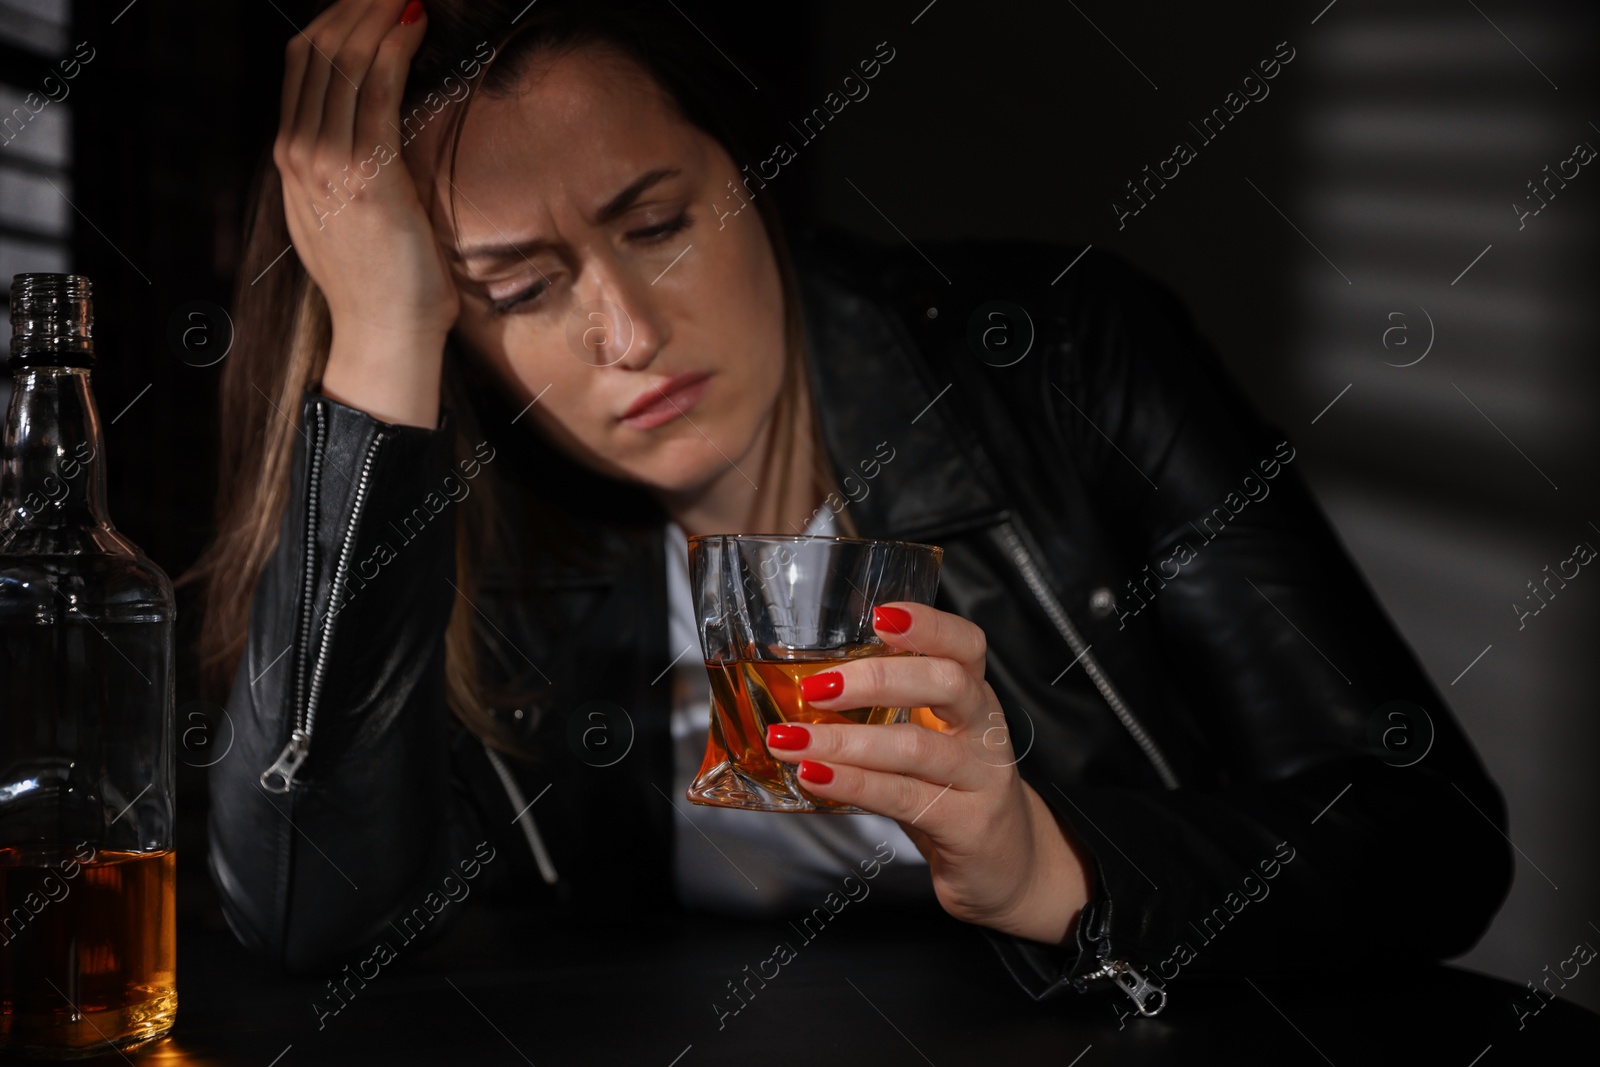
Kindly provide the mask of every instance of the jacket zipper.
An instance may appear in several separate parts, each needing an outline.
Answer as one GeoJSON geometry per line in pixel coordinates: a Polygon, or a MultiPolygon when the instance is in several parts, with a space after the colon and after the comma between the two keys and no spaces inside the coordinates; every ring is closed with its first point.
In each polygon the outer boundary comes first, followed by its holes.
{"type": "Polygon", "coordinates": [[[1109,706],[1145,754],[1168,789],[1177,789],[1179,782],[1169,763],[1153,740],[1138,721],[1097,661],[1089,653],[1089,649],[1069,617],[1042,578],[1032,558],[1028,553],[1011,520],[1001,523],[1000,531],[1014,562],[1055,627],[1084,666],[1086,671],[1109,706]]]}
{"type": "MultiPolygon", "coordinates": [[[[315,593],[315,534],[325,433],[323,408],[316,407],[318,425],[308,497],[306,540],[306,577],[301,623],[299,669],[297,681],[297,715],[290,739],[275,762],[259,777],[263,788],[272,793],[287,793],[293,785],[295,775],[308,756],[312,734],[334,623],[331,619],[326,623],[311,678],[309,695],[305,695],[305,677],[306,658],[309,654],[315,593]]],[[[332,596],[336,596],[347,574],[357,528],[368,491],[372,466],[383,437],[379,432],[368,446],[357,484],[353,507],[334,576],[332,596]]]]}
{"type": "MultiPolygon", "coordinates": [[[[1014,562],[1047,615],[1080,660],[1102,696],[1147,757],[1168,789],[1177,788],[1179,781],[1159,748],[1137,720],[1094,657],[1069,617],[1043,579],[1011,520],[1001,523],[1001,533],[1014,562]]],[[[1102,954],[1099,958],[1101,967],[1078,980],[1084,983],[1108,977],[1132,999],[1141,1015],[1154,1016],[1165,1007],[1167,996],[1163,986],[1142,974],[1131,962],[1102,954]]]]}
{"type": "Polygon", "coordinates": [[[309,641],[311,614],[314,609],[315,575],[315,535],[320,494],[320,482],[325,425],[325,414],[320,404],[314,407],[316,421],[311,447],[311,468],[308,480],[307,504],[303,538],[305,549],[302,584],[302,611],[296,641],[300,651],[296,659],[295,706],[297,710],[295,724],[289,743],[272,766],[260,776],[260,784],[271,793],[287,793],[293,773],[304,759],[309,739],[300,728],[299,710],[304,708],[307,667],[305,659],[309,641]]]}
{"type": "Polygon", "coordinates": [[[1133,1000],[1140,1014],[1148,1017],[1158,1015],[1167,1004],[1167,995],[1163,986],[1145,975],[1132,964],[1124,960],[1101,957],[1101,968],[1082,976],[1082,981],[1109,978],[1133,1000]]]}
{"type": "Polygon", "coordinates": [[[504,788],[511,804],[518,813],[514,818],[521,828],[539,869],[542,879],[548,884],[556,884],[558,876],[532,815],[533,802],[526,803],[511,771],[500,757],[487,742],[483,742],[485,753],[491,765],[504,788]]]}

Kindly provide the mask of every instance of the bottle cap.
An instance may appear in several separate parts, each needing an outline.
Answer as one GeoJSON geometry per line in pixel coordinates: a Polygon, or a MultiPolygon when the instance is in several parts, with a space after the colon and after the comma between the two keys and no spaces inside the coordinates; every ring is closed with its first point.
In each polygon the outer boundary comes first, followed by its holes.
{"type": "Polygon", "coordinates": [[[90,279],[84,275],[34,272],[14,274],[10,297],[12,333],[10,370],[39,366],[90,367],[95,362],[92,335],[93,320],[90,279]]]}

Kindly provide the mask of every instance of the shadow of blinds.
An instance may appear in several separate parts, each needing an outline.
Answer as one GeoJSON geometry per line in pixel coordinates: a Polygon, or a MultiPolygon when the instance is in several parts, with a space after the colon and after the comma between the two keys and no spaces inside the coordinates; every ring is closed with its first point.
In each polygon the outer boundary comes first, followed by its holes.
{"type": "MultiPolygon", "coordinates": [[[[1600,146],[1593,105],[1593,5],[1506,2],[1381,4],[1341,1],[1320,19],[1318,46],[1306,48],[1307,107],[1294,146],[1304,176],[1289,212],[1309,240],[1295,253],[1293,354],[1285,385],[1315,421],[1299,433],[1317,459],[1314,488],[1338,531],[1475,745],[1507,799],[1518,870],[1511,895],[1478,945],[1459,962],[1521,983],[1575,939],[1590,936],[1588,908],[1600,879],[1600,785],[1592,773],[1600,667],[1593,654],[1600,613],[1594,590],[1572,589],[1535,626],[1519,627],[1515,607],[1542,566],[1567,556],[1600,522],[1596,491],[1596,204],[1600,202],[1600,162],[1576,163],[1575,145],[1600,146]]],[[[1600,1010],[1600,987],[1575,985],[1561,994],[1600,1010]]]]}
{"type": "Polygon", "coordinates": [[[1595,213],[1600,167],[1575,163],[1575,145],[1600,146],[1600,132],[1583,112],[1593,17],[1577,12],[1557,19],[1509,9],[1492,24],[1471,7],[1453,4],[1340,6],[1323,18],[1317,47],[1306,49],[1307,107],[1296,147],[1305,177],[1292,213],[1320,253],[1304,248],[1293,285],[1301,331],[1288,384],[1317,418],[1321,437],[1346,464],[1437,482],[1443,488],[1556,508],[1553,485],[1595,483],[1585,457],[1594,451],[1594,380],[1595,213]]]}

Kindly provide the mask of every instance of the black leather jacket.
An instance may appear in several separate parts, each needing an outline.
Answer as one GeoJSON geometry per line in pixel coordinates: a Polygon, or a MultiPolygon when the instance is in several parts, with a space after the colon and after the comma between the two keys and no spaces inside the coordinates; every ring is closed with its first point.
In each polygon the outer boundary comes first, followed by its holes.
{"type": "MultiPolygon", "coordinates": [[[[1122,985],[1154,1009],[1153,983],[1205,972],[1265,972],[1454,956],[1472,947],[1507,894],[1512,870],[1502,799],[1450,711],[1352,563],[1301,479],[1295,446],[1254,411],[1172,292],[1112,253],[1025,242],[958,242],[921,247],[955,279],[948,284],[919,252],[814,233],[798,249],[811,373],[827,447],[862,536],[933,542],[945,548],[937,605],[978,623],[989,639],[987,676],[1007,713],[1021,773],[1094,854],[1094,887],[1071,944],[1051,946],[986,931],[1008,970],[1031,996],[1122,985]]],[[[477,847],[496,892],[575,910],[672,906],[669,703],[664,553],[659,513],[639,521],[642,495],[581,473],[485,395],[485,442],[460,442],[448,407],[437,430],[386,424],[309,388],[304,397],[288,509],[252,604],[249,640],[229,701],[234,747],[212,770],[211,870],[238,938],[294,970],[328,965],[385,935],[477,847]],[[474,602],[485,670],[528,685],[534,697],[495,715],[535,759],[492,754],[445,711],[443,636],[456,581],[454,496],[486,467],[528,493],[503,505],[525,523],[531,497],[573,502],[564,518],[602,561],[598,572],[549,559],[486,560],[474,602]]]]}

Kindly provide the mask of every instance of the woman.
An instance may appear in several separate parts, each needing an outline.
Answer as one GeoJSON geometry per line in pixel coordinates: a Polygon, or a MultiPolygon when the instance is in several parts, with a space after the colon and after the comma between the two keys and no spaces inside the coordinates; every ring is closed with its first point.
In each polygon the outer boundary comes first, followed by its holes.
{"type": "Polygon", "coordinates": [[[960,279],[947,282],[920,253],[813,235],[790,252],[774,205],[774,128],[739,124],[749,89],[678,14],[599,5],[338,0],[288,43],[281,126],[259,195],[238,303],[239,341],[225,376],[222,533],[200,572],[208,579],[207,661],[231,688],[232,752],[213,768],[212,870],[239,938],[296,969],[346,958],[385,933],[457,864],[503,896],[592,908],[685,905],[761,914],[807,909],[858,867],[892,870],[896,899],[928,899],[985,932],[1028,994],[1121,985],[1151,1014],[1179,972],[1258,971],[1449,956],[1470,948],[1505,895],[1511,872],[1501,799],[1452,716],[1342,550],[1293,466],[1294,447],[1256,415],[1172,294],[1114,256],[1019,242],[954,244],[935,251],[960,279]],[[875,815],[803,819],[688,806],[681,795],[704,743],[706,701],[687,608],[682,539],[697,532],[803,532],[930,541],[946,549],[938,605],[880,604],[874,624],[885,643],[923,655],[851,662],[805,695],[820,707],[928,706],[931,726],[815,726],[768,739],[820,796],[852,802],[875,815]]]}

